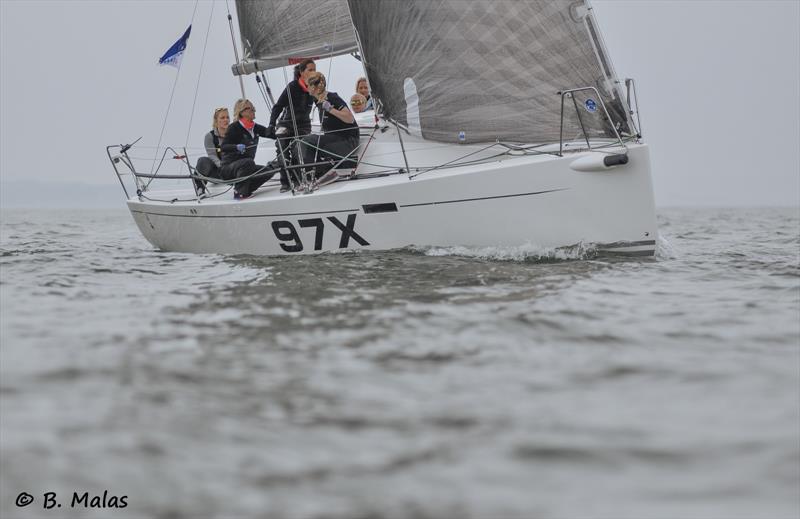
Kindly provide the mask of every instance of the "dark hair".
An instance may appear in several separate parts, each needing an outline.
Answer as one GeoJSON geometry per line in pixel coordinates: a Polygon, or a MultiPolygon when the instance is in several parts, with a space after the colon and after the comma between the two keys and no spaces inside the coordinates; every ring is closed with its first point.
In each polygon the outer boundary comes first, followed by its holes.
{"type": "Polygon", "coordinates": [[[294,68],[294,79],[297,80],[301,77],[302,71],[303,73],[309,64],[314,64],[314,60],[307,58],[299,62],[294,68]]]}

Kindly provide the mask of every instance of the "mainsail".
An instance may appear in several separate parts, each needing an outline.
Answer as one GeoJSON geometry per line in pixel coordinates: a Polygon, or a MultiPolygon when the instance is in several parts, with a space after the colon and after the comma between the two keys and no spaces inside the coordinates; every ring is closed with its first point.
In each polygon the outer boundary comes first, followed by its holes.
{"type": "Polygon", "coordinates": [[[324,58],[357,51],[353,28],[346,0],[236,0],[236,7],[244,53],[244,61],[232,67],[235,75],[247,74],[262,70],[286,66],[305,58],[324,58]]]}
{"type": "Polygon", "coordinates": [[[565,137],[573,138],[581,133],[582,122],[587,137],[614,136],[614,127],[629,133],[627,109],[588,3],[574,0],[347,0],[373,95],[380,101],[384,115],[427,139],[446,142],[486,142],[498,139],[520,142],[551,142],[559,140],[561,119],[561,91],[590,86],[597,88],[610,116],[608,121],[594,92],[578,92],[564,106],[565,137]]]}

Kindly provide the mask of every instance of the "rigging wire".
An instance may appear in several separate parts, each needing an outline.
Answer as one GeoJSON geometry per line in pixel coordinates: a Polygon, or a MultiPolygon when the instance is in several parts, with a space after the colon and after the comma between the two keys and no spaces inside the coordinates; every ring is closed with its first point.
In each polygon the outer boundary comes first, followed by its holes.
{"type": "MultiPolygon", "coordinates": [[[[254,75],[258,89],[264,99],[268,109],[271,113],[274,104],[274,100],[272,96],[272,93],[263,71],[255,70],[254,75]],[[262,78],[264,83],[262,86],[262,78]]],[[[256,55],[249,40],[243,40],[242,45],[247,45],[252,56],[256,55]]]]}
{"type": "MultiPolygon", "coordinates": [[[[438,169],[445,169],[483,162],[504,156],[513,156],[520,153],[524,156],[536,156],[543,155],[560,156],[556,151],[543,151],[537,148],[553,145],[551,143],[546,143],[531,145],[526,145],[521,143],[497,141],[488,146],[439,165],[413,168],[416,172],[428,172],[438,169]],[[461,162],[466,158],[479,152],[487,150],[494,146],[501,146],[508,150],[487,157],[461,162]]],[[[606,144],[595,145],[590,149],[583,147],[572,149],[567,152],[585,152],[589,151],[607,154],[613,154],[617,152],[613,149],[618,147],[617,142],[610,142],[606,144]]],[[[379,172],[392,171],[396,172],[402,167],[364,161],[363,156],[358,160],[361,164],[378,168],[386,168],[379,172]]],[[[439,149],[443,146],[435,146],[430,148],[417,148],[408,151],[424,151],[428,149],[439,149]]],[[[132,159],[145,161],[150,160],[159,160],[141,157],[129,157],[132,159]]],[[[345,156],[330,153],[333,158],[344,160],[345,156]]],[[[636,140],[635,136],[626,138],[623,142],[632,142],[636,140]]],[[[313,144],[303,142],[300,144],[313,148],[317,148],[313,144]]],[[[201,156],[202,152],[189,154],[189,156],[201,156]]],[[[252,147],[266,147],[270,144],[260,144],[252,147]]],[[[374,132],[370,137],[370,143],[374,138],[374,132]]],[[[188,149],[200,150],[205,148],[190,148],[188,149]]],[[[348,131],[345,129],[328,132],[348,131]]],[[[154,148],[151,146],[143,146],[143,148],[154,148]]]]}
{"type": "Polygon", "coordinates": [[[211,24],[213,17],[215,2],[211,1],[211,9],[201,58],[200,67],[195,88],[194,96],[189,120],[186,138],[184,147],[188,146],[191,131],[198,93],[204,65],[204,61],[209,37],[211,24]]]}
{"type": "MultiPolygon", "coordinates": [[[[281,67],[282,72],[284,77],[285,89],[289,103],[290,116],[292,121],[293,135],[286,146],[290,147],[295,143],[297,158],[299,164],[305,164],[301,148],[299,142],[300,137],[298,133],[297,123],[291,91],[289,87],[289,82],[286,71],[286,67],[281,67]]],[[[276,159],[281,163],[285,164],[285,155],[284,149],[281,145],[278,136],[276,135],[275,144],[276,142],[276,159]]],[[[282,32],[279,31],[283,45],[286,46],[286,40],[282,32]]],[[[289,181],[293,186],[292,176],[289,176],[289,181]]],[[[283,114],[278,114],[279,118],[283,114]]]]}
{"type": "Polygon", "coordinates": [[[264,82],[265,87],[270,101],[270,109],[275,103],[275,102],[270,85],[269,84],[268,77],[262,69],[261,74],[261,76],[264,82]]]}
{"type": "MultiPolygon", "coordinates": [[[[331,74],[333,59],[333,55],[335,47],[338,24],[338,19],[335,23],[329,58],[329,67],[326,79],[326,90],[329,91],[329,86],[331,79],[331,74]]],[[[316,107],[320,115],[320,128],[323,125],[326,118],[329,114],[324,112],[320,107],[316,107]]],[[[317,147],[316,147],[314,160],[315,162],[319,160],[319,151],[325,151],[317,147]]],[[[337,8],[338,9],[342,7],[341,3],[337,8]]],[[[320,137],[316,141],[319,144],[320,137]]],[[[299,150],[299,143],[298,148],[299,150]]]]}
{"type": "MultiPolygon", "coordinates": [[[[424,170],[413,175],[411,175],[409,170],[409,178],[412,179],[424,173],[432,171],[436,169],[442,168],[466,158],[476,154],[480,153],[489,149],[500,143],[496,142],[482,148],[474,151],[464,156],[442,164],[433,168],[424,170]]],[[[402,139],[401,144],[402,146],[402,139]]]]}
{"type": "MultiPolygon", "coordinates": [[[[331,78],[331,74],[333,59],[333,55],[335,47],[336,39],[338,31],[338,18],[335,17],[335,22],[334,29],[329,58],[329,68],[327,77],[329,82],[331,78]]],[[[342,8],[346,4],[340,3],[337,8],[337,11],[342,8]]]]}
{"type": "MultiPolygon", "coordinates": [[[[335,22],[333,35],[330,52],[328,57],[329,61],[329,67],[327,76],[326,81],[326,89],[329,89],[330,85],[331,78],[331,74],[333,59],[333,55],[335,47],[337,32],[338,34],[338,20],[334,15],[335,22]]],[[[318,106],[318,111],[320,111],[320,125],[322,126],[326,117],[329,114],[321,112],[323,111],[318,106]]],[[[339,4],[336,10],[341,9],[342,5],[343,4],[339,4]]],[[[315,154],[315,162],[317,159],[317,154],[315,154]]]]}
{"type": "Polygon", "coordinates": [[[260,88],[263,88],[266,94],[264,95],[267,106],[271,112],[275,102],[272,93],[267,77],[264,73],[264,71],[260,71],[255,74],[256,80],[260,88]]]}
{"type": "MultiPolygon", "coordinates": [[[[530,146],[521,146],[515,143],[497,142],[448,162],[435,166],[414,168],[418,173],[414,176],[439,169],[447,169],[475,165],[511,156],[516,152],[521,152],[526,156],[549,155],[558,155],[557,153],[541,151],[536,149],[549,144],[542,144],[530,146]],[[466,158],[480,152],[486,151],[495,146],[502,146],[507,150],[488,156],[465,161],[466,158]]],[[[387,168],[372,172],[353,175],[349,178],[340,178],[339,181],[375,178],[400,174],[408,174],[401,168],[376,164],[361,161],[361,163],[369,166],[387,168]]],[[[217,185],[231,185],[262,174],[269,170],[268,165],[249,175],[228,181],[200,175],[195,172],[195,177],[217,185]]],[[[175,198],[168,200],[152,198],[140,193],[141,198],[157,202],[179,202],[196,201],[198,198],[185,199],[175,198]]],[[[211,195],[206,195],[203,199],[215,198],[229,192],[230,186],[227,190],[211,195]]],[[[615,143],[593,148],[589,150],[583,149],[573,151],[598,151],[604,147],[613,147],[615,143]]],[[[332,157],[340,159],[339,163],[350,157],[329,153],[332,157]]],[[[316,148],[313,144],[303,142],[302,144],[316,148]]],[[[138,176],[136,172],[132,170],[133,174],[138,176]]],[[[189,165],[190,170],[194,169],[189,165]]],[[[185,178],[193,178],[189,176],[185,178]]]]}
{"type": "MultiPolygon", "coordinates": [[[[178,80],[180,76],[180,72],[182,68],[182,61],[181,59],[173,84],[168,105],[160,133],[153,164],[151,167],[151,174],[153,173],[152,168],[155,168],[155,161],[158,156],[158,148],[160,148],[164,133],[174,97],[178,80]]],[[[199,2],[200,0],[195,0],[195,4],[190,23],[190,27],[193,23],[199,2]]],[[[153,179],[151,178],[145,183],[144,187],[145,191],[149,186],[153,179]]]]}

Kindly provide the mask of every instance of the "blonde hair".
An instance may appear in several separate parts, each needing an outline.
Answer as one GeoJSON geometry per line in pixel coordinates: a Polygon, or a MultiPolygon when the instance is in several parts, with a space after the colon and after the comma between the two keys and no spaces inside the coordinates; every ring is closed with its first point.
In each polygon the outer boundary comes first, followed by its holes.
{"type": "Polygon", "coordinates": [[[234,113],[234,118],[237,122],[241,117],[241,112],[245,109],[247,105],[254,105],[251,101],[247,99],[238,99],[235,104],[233,109],[234,113]]]}
{"type": "Polygon", "coordinates": [[[215,108],[212,118],[212,129],[217,131],[219,133],[220,131],[218,125],[218,116],[223,112],[228,112],[228,108],[226,107],[215,108]]]}
{"type": "Polygon", "coordinates": [[[359,77],[355,85],[355,90],[357,93],[359,86],[362,82],[367,83],[368,89],[369,87],[366,77],[359,77]]]}
{"type": "Polygon", "coordinates": [[[305,83],[310,87],[315,83],[320,83],[325,91],[326,85],[326,79],[324,75],[320,72],[316,71],[316,72],[311,73],[305,83]]]}

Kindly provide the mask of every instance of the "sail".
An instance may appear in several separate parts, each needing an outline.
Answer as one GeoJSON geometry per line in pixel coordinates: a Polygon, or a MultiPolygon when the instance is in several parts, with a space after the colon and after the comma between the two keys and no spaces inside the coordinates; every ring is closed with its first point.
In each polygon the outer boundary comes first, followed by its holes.
{"type": "Polygon", "coordinates": [[[596,88],[610,115],[610,121],[606,118],[597,94],[593,92],[580,92],[566,102],[564,108],[565,139],[583,134],[581,122],[587,137],[614,136],[614,127],[629,132],[627,109],[589,6],[584,0],[404,0],[349,0],[350,11],[373,96],[381,102],[383,114],[424,138],[444,142],[489,142],[497,139],[519,142],[558,142],[560,135],[561,111],[560,91],[591,86],[596,88]]]}
{"type": "Polygon", "coordinates": [[[307,58],[324,58],[356,51],[355,37],[346,0],[236,0],[236,8],[244,55],[242,63],[232,66],[235,75],[247,74],[262,70],[286,66],[307,58]]]}

